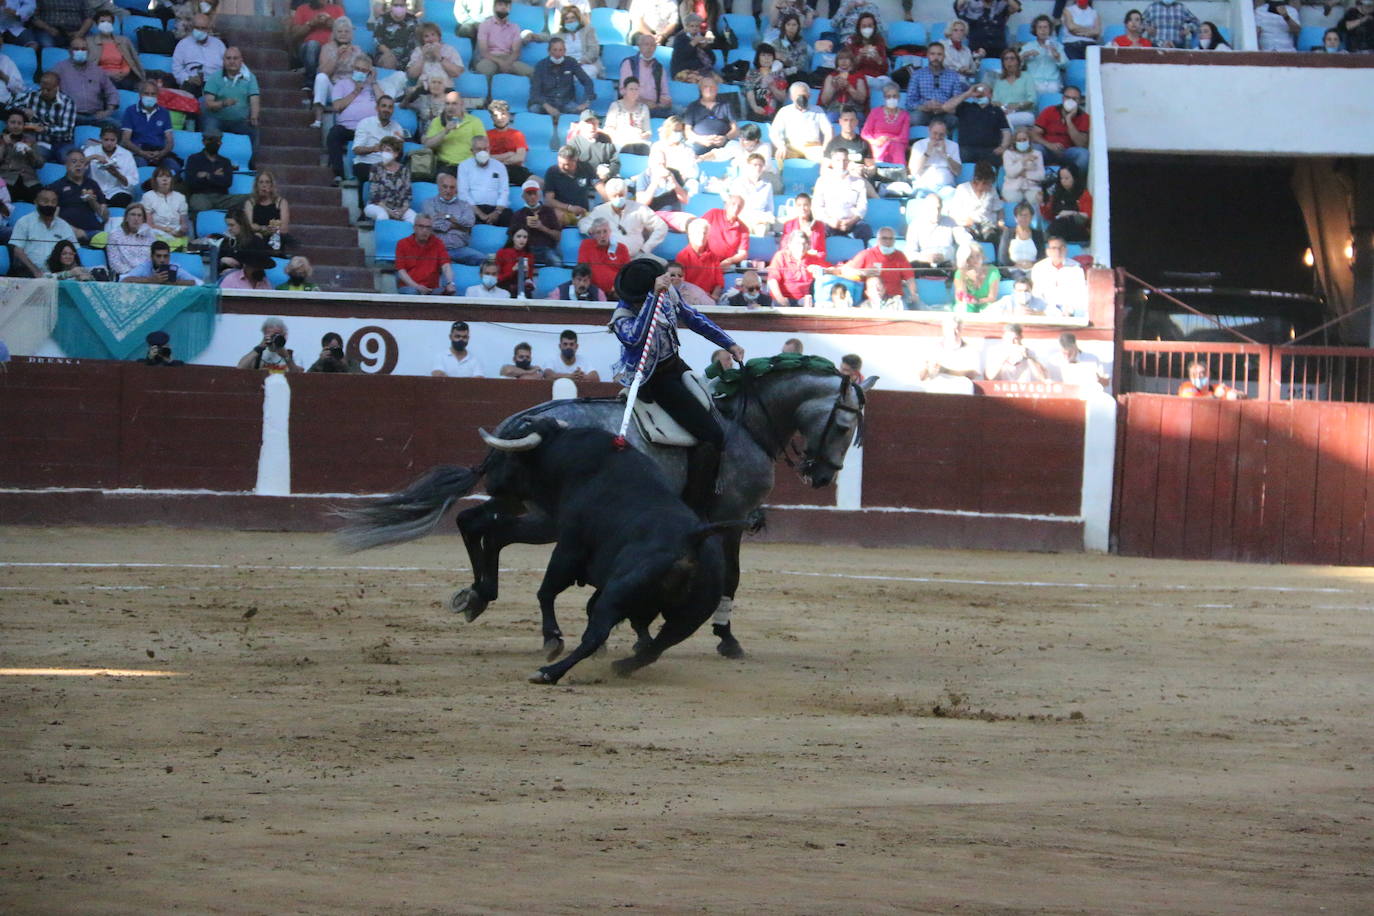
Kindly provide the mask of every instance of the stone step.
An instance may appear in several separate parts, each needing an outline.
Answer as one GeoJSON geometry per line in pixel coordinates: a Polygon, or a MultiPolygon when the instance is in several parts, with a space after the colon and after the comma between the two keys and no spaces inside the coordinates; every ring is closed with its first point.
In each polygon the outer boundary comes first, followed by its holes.
{"type": "Polygon", "coordinates": [[[320,165],[310,166],[295,164],[275,165],[268,159],[264,158],[261,168],[269,168],[273,171],[278,182],[289,188],[308,187],[330,189],[333,177],[328,168],[320,165]]]}
{"type": "Polygon", "coordinates": [[[312,264],[321,264],[354,267],[366,267],[363,251],[355,246],[349,249],[331,247],[317,243],[310,234],[297,232],[294,226],[292,234],[296,239],[299,245],[289,253],[302,254],[311,260],[312,264]]]}
{"type": "Polygon", "coordinates": [[[258,149],[256,154],[258,162],[269,164],[273,169],[285,166],[319,166],[322,150],[317,147],[308,147],[264,145],[258,149]]]}
{"type": "Polygon", "coordinates": [[[373,293],[377,291],[376,277],[373,271],[364,267],[348,267],[332,265],[317,266],[312,258],[313,273],[314,281],[324,289],[373,293]]]}
{"type": "MultiPolygon", "coordinates": [[[[322,133],[320,129],[308,127],[303,119],[298,122],[282,116],[272,119],[264,115],[260,119],[262,125],[260,129],[260,142],[265,147],[322,148],[322,133]]],[[[292,112],[297,116],[304,115],[305,109],[292,112]]]]}
{"type": "MultiPolygon", "coordinates": [[[[330,225],[306,224],[296,219],[293,209],[291,224],[291,233],[300,243],[326,250],[337,248],[343,251],[351,249],[358,250],[358,231],[349,225],[330,225]]],[[[341,261],[333,256],[321,259],[328,263],[354,263],[350,261],[341,261]]],[[[347,212],[340,208],[340,212],[347,212]]]]}
{"type": "Polygon", "coordinates": [[[301,103],[309,98],[308,91],[297,88],[266,88],[260,86],[260,105],[265,109],[289,109],[302,110],[305,106],[301,103]]]}
{"type": "Polygon", "coordinates": [[[291,203],[291,219],[293,226],[349,227],[348,211],[339,203],[324,205],[312,205],[298,202],[298,189],[292,188],[288,197],[291,203]]]}
{"type": "MultiPolygon", "coordinates": [[[[304,207],[333,208],[342,208],[341,189],[329,186],[327,181],[325,186],[321,187],[300,185],[290,186],[288,198],[294,208],[304,207]]],[[[273,169],[274,175],[278,173],[273,169]]]]}

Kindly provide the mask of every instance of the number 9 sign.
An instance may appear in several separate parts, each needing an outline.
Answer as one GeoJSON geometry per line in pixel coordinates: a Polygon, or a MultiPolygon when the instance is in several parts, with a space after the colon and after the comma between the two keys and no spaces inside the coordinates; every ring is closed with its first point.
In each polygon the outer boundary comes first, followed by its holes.
{"type": "Polygon", "coordinates": [[[350,360],[356,361],[364,373],[390,375],[398,362],[399,350],[396,340],[386,329],[375,326],[366,326],[354,332],[347,342],[347,355],[350,360]]]}

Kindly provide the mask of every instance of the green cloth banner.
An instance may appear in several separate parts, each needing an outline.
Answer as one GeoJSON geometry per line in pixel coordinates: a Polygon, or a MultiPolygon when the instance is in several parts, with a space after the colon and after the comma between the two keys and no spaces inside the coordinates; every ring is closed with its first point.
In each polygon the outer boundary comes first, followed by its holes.
{"type": "Polygon", "coordinates": [[[167,286],[148,284],[63,281],[59,284],[57,320],[52,337],[67,357],[124,360],[142,356],[147,347],[146,335],[161,329],[169,334],[177,358],[190,361],[208,346],[213,335],[219,303],[219,288],[203,286],[167,286]]]}

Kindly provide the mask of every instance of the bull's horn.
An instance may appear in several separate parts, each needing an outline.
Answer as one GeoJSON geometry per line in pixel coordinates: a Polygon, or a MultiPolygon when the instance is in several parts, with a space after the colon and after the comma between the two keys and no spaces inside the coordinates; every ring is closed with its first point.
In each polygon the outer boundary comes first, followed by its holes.
{"type": "Polygon", "coordinates": [[[503,439],[493,436],[483,429],[479,428],[479,434],[483,440],[489,447],[503,451],[525,451],[534,449],[541,444],[542,436],[536,432],[530,433],[518,439],[503,439]]]}

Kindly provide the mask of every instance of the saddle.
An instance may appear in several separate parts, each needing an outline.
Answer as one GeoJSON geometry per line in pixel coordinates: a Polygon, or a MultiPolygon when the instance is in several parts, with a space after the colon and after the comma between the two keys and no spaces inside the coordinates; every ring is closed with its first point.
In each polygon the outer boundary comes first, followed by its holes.
{"type": "MultiPolygon", "coordinates": [[[[636,401],[632,413],[635,424],[646,441],[660,445],[679,447],[691,447],[697,445],[697,439],[684,428],[659,403],[647,402],[641,398],[636,401]]],[[[683,377],[685,387],[694,394],[702,405],[714,413],[711,393],[705,380],[694,372],[684,372],[683,377]]]]}

